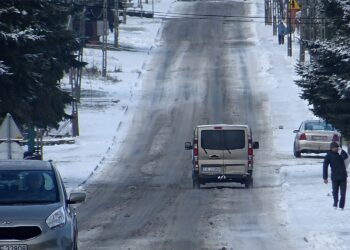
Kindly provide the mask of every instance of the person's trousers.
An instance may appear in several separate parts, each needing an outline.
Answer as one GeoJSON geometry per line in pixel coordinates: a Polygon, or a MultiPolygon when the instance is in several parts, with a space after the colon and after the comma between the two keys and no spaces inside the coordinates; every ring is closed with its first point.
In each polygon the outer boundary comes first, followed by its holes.
{"type": "Polygon", "coordinates": [[[345,204],[346,191],[347,185],[347,179],[343,179],[345,180],[340,180],[332,181],[332,185],[334,202],[333,206],[336,207],[338,206],[338,202],[339,190],[340,188],[340,195],[339,208],[344,208],[345,204]]]}

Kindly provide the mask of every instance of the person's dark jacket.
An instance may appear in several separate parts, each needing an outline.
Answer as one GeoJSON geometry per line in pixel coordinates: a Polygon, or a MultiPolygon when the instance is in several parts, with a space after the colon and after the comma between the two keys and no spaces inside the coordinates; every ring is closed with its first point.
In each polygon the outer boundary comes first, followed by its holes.
{"type": "Polygon", "coordinates": [[[323,178],[324,180],[328,179],[328,165],[330,165],[331,171],[331,180],[334,181],[338,181],[343,180],[347,178],[347,173],[345,164],[344,160],[348,159],[348,154],[343,150],[342,149],[341,154],[332,151],[328,152],[324,159],[323,168],[323,178]]]}

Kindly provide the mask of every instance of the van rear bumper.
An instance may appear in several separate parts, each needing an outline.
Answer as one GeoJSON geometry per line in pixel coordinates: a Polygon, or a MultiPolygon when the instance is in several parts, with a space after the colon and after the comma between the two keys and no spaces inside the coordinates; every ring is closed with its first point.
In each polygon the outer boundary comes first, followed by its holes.
{"type": "Polygon", "coordinates": [[[199,182],[202,184],[209,183],[232,182],[234,182],[243,184],[246,182],[247,178],[251,178],[251,174],[247,173],[246,175],[235,175],[229,174],[221,175],[223,174],[217,175],[202,175],[204,174],[198,175],[199,182]]]}

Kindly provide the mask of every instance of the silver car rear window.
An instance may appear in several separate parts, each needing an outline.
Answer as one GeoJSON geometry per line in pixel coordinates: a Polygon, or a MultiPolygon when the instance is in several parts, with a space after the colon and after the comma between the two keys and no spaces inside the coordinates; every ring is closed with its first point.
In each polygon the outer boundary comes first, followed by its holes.
{"type": "Polygon", "coordinates": [[[320,121],[314,121],[310,122],[306,122],[305,125],[305,130],[314,131],[333,131],[335,130],[333,126],[324,122],[320,121]]]}
{"type": "Polygon", "coordinates": [[[245,148],[245,131],[243,130],[203,130],[201,133],[201,147],[206,149],[217,150],[228,150],[226,149],[232,150],[241,149],[245,148]]]}
{"type": "Polygon", "coordinates": [[[51,170],[0,170],[0,204],[27,204],[54,203],[59,201],[58,191],[56,178],[54,172],[51,170]]]}

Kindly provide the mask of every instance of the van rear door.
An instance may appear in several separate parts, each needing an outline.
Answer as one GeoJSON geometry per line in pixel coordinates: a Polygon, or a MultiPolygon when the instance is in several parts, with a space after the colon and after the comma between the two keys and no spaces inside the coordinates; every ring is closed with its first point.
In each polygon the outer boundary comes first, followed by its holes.
{"type": "Polygon", "coordinates": [[[231,174],[235,175],[235,174],[239,175],[246,174],[248,171],[248,133],[247,129],[243,128],[233,128],[228,127],[223,130],[224,135],[224,147],[225,147],[223,155],[224,155],[225,174],[231,174]]]}
{"type": "Polygon", "coordinates": [[[201,174],[212,175],[223,174],[224,158],[224,153],[222,149],[223,141],[223,134],[221,128],[211,127],[206,127],[204,128],[199,128],[198,139],[198,156],[199,170],[201,174]]]}

